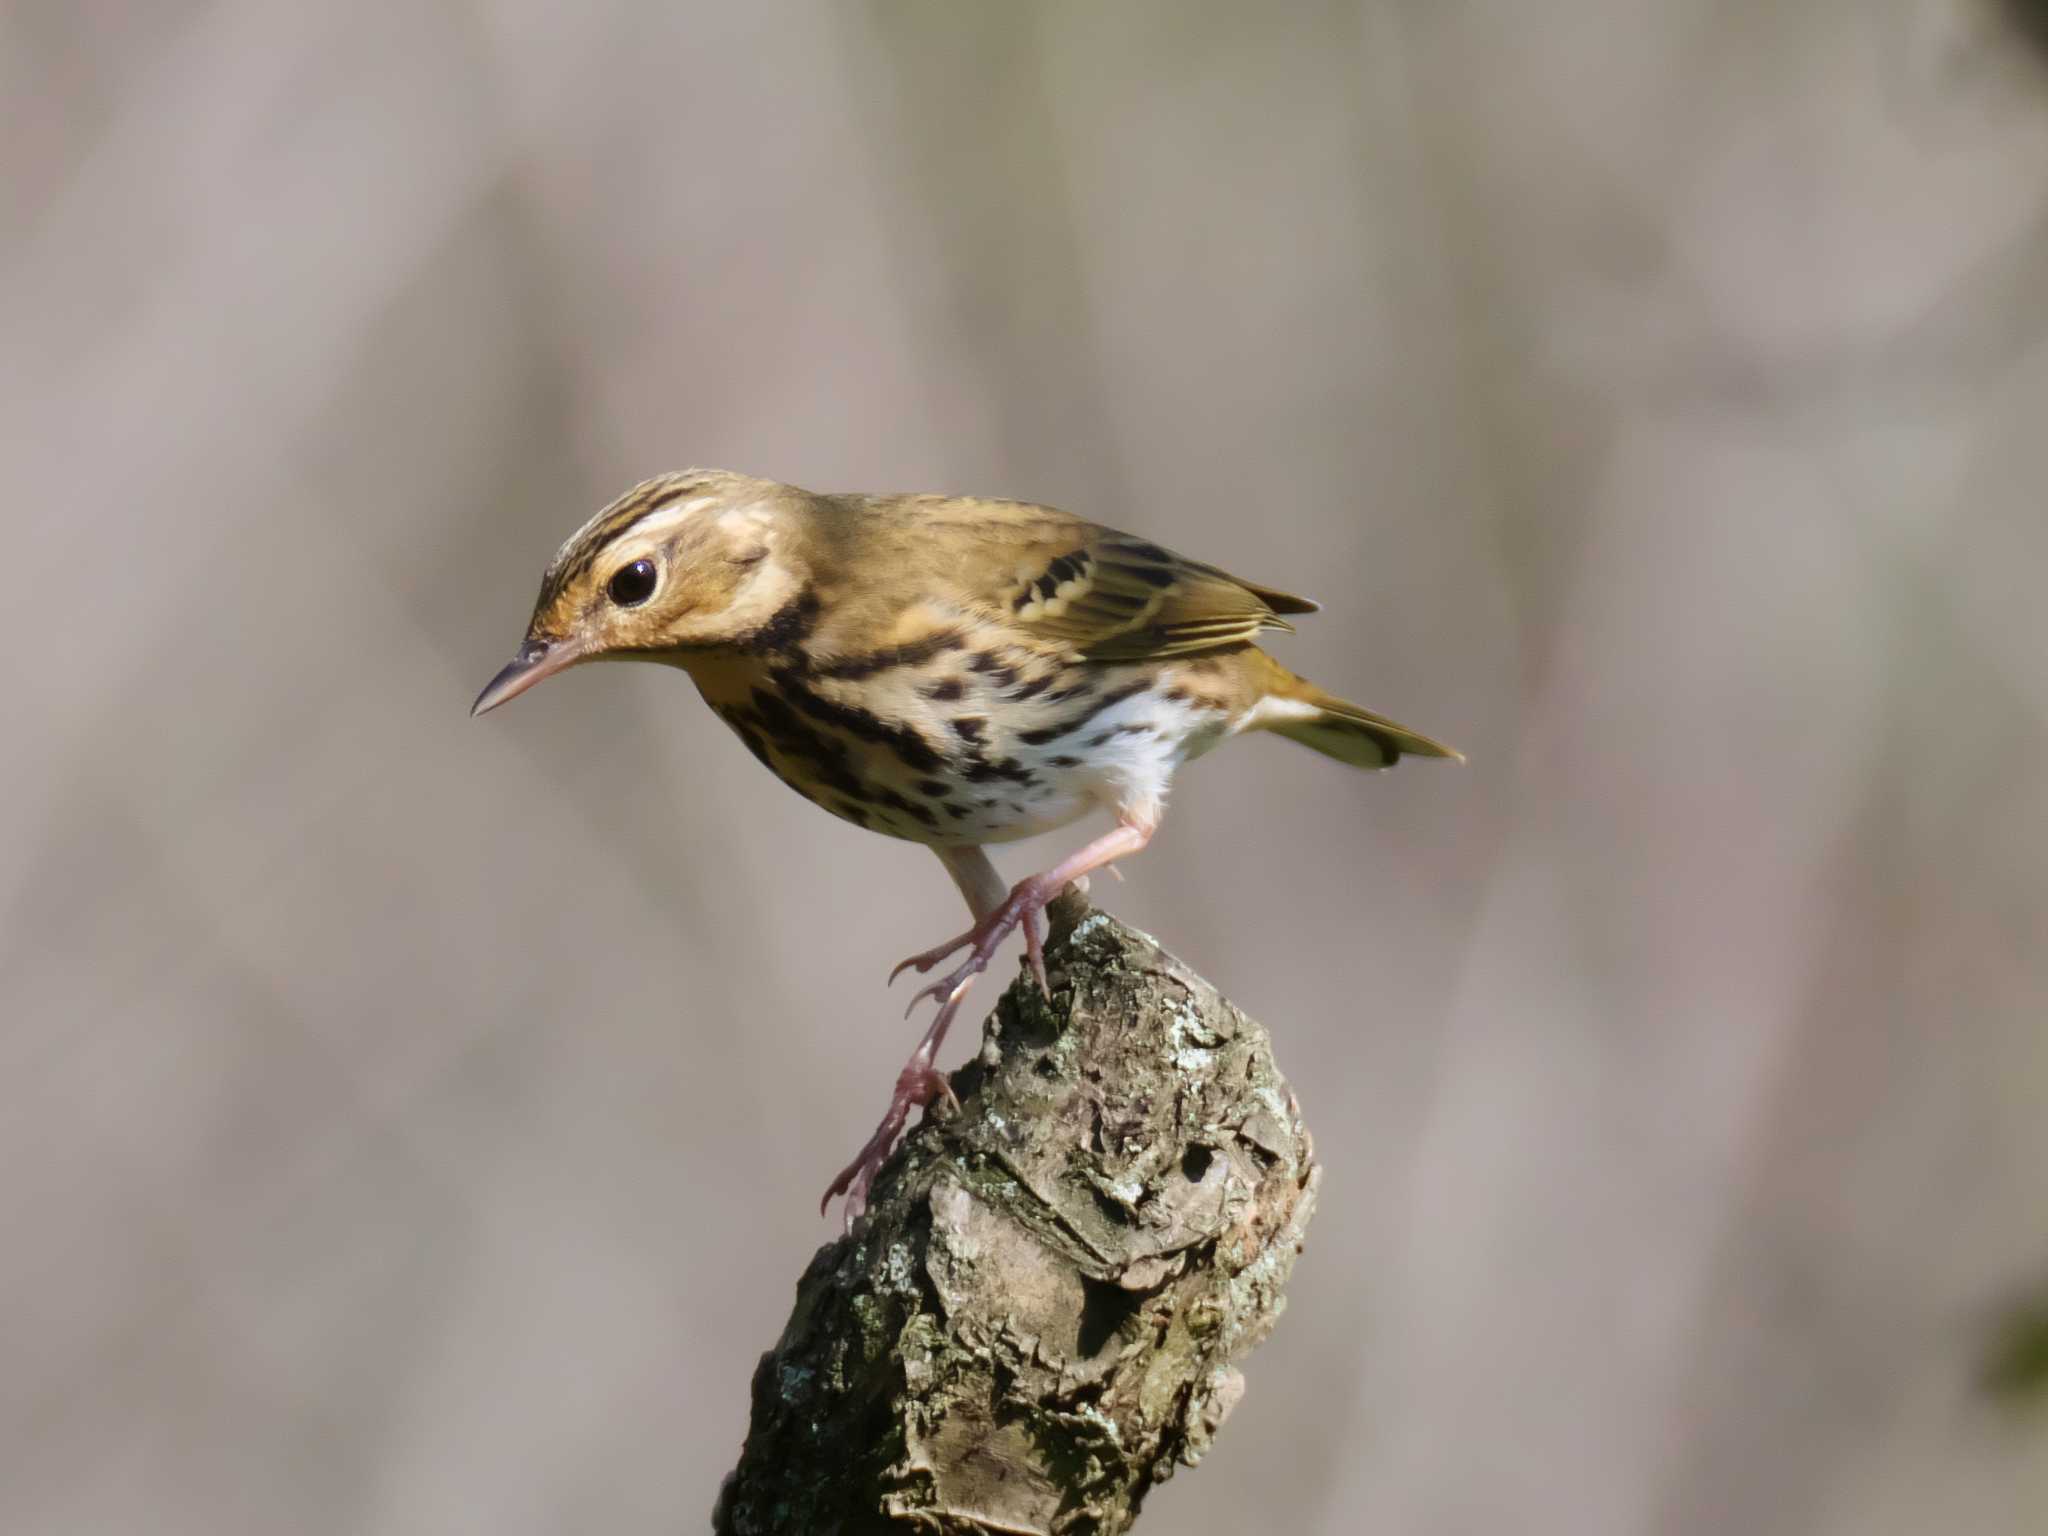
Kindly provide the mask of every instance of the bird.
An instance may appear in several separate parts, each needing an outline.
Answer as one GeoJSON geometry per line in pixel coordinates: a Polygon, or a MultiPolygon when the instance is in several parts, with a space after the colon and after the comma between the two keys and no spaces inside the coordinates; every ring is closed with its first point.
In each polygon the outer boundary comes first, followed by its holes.
{"type": "Polygon", "coordinates": [[[968,989],[1010,934],[1022,929],[1027,968],[1047,988],[1040,914],[1065,885],[1145,849],[1159,827],[1171,779],[1182,764],[1245,732],[1272,732],[1358,769],[1386,768],[1404,756],[1463,760],[1453,748],[1325,691],[1289,670],[1255,642],[1318,604],[1045,505],[942,494],[824,494],[727,470],[690,469],[646,479],[595,515],[564,542],[547,567],[521,645],[475,699],[471,716],[486,714],[567,668],[604,660],[646,660],[680,669],[756,760],[813,804],[862,828],[930,847],[967,903],[971,926],[895,967],[926,975],[961,957],[910,999],[937,1005],[873,1134],[825,1191],[821,1212],[840,1196],[849,1231],[914,1109],[953,1097],[935,1058],[968,989]],[[1112,825],[1041,871],[1006,885],[986,848],[1066,827],[1101,811],[1112,825]]]}

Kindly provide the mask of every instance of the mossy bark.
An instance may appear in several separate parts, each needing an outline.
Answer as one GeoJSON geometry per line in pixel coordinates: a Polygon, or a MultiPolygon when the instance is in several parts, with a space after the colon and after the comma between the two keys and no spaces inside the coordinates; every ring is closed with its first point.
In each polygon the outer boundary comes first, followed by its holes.
{"type": "Polygon", "coordinates": [[[1319,1174],[1293,1095],[1273,1064],[1267,1033],[1172,956],[1070,892],[1051,909],[1051,1003],[1023,976],[987,1020],[981,1053],[955,1077],[959,1113],[927,1118],[881,1175],[854,1233],[819,1250],[800,1281],[791,1320],[753,1378],[750,1434],[713,1514],[719,1536],[891,1532],[1111,1534],[1129,1529],[1148,1487],[1199,1459],[1244,1388],[1235,1363],[1271,1330],[1315,1200],[1319,1174]]]}

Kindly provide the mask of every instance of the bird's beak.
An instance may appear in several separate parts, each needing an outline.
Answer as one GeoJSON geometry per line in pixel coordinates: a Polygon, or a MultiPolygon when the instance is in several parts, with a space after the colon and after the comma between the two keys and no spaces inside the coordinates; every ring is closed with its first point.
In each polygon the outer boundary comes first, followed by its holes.
{"type": "Polygon", "coordinates": [[[572,640],[547,641],[529,637],[512,660],[495,675],[477,697],[470,712],[472,717],[484,714],[524,692],[538,683],[582,659],[582,648],[572,640]]]}

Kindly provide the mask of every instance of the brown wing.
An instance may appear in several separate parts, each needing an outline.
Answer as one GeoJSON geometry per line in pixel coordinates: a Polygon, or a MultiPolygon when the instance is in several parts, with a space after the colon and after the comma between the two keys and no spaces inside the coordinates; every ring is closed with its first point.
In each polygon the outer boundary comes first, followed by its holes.
{"type": "Polygon", "coordinates": [[[1132,660],[1188,653],[1249,642],[1263,629],[1292,630],[1281,614],[1316,612],[1318,605],[1310,600],[1241,580],[1216,567],[1194,561],[1149,541],[1045,509],[1011,504],[983,504],[989,515],[973,529],[997,578],[981,596],[999,606],[1007,620],[1039,636],[1066,643],[1093,660],[1132,660]]]}

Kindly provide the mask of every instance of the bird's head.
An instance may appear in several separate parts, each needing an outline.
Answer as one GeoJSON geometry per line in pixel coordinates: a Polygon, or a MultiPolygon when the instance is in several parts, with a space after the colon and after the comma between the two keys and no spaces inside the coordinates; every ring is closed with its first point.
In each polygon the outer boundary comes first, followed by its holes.
{"type": "Polygon", "coordinates": [[[487,712],[568,666],[596,660],[645,659],[687,664],[690,658],[744,646],[771,627],[803,591],[805,575],[794,538],[804,494],[794,488],[725,471],[691,470],[647,480],[598,514],[561,547],[547,569],[522,646],[473,704],[472,715],[487,712]]]}

